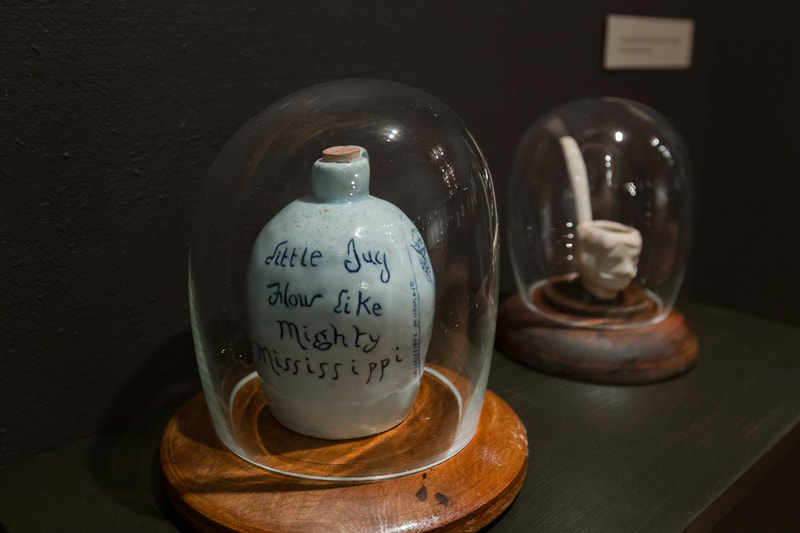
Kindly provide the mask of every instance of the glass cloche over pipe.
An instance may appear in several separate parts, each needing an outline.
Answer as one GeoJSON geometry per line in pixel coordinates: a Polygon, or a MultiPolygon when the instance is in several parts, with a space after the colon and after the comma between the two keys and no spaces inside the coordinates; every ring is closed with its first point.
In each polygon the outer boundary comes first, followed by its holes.
{"type": "Polygon", "coordinates": [[[686,269],[691,238],[691,179],[688,153],[684,141],[666,118],[644,104],[617,98],[591,98],[571,102],[549,112],[532,125],[517,147],[509,189],[506,238],[518,293],[502,308],[498,333],[499,344],[536,368],[591,381],[636,382],[661,379],[687,371],[694,363],[698,345],[683,316],[674,307],[686,269]]]}

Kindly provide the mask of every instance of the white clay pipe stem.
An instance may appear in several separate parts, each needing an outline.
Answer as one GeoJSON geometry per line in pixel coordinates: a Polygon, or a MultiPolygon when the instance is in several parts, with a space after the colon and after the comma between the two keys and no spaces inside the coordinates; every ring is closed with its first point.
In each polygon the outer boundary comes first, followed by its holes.
{"type": "Polygon", "coordinates": [[[642,246],[642,237],[637,229],[617,222],[605,220],[593,220],[586,165],[576,140],[570,136],[561,136],[559,140],[566,163],[574,195],[577,222],[576,235],[577,267],[581,282],[585,289],[597,299],[606,301],[615,299],[621,290],[625,290],[637,273],[638,261],[642,246]]]}
{"type": "Polygon", "coordinates": [[[570,136],[561,136],[559,140],[566,162],[571,184],[573,189],[577,220],[577,224],[592,221],[592,212],[588,181],[588,177],[585,163],[576,140],[570,136]]]}

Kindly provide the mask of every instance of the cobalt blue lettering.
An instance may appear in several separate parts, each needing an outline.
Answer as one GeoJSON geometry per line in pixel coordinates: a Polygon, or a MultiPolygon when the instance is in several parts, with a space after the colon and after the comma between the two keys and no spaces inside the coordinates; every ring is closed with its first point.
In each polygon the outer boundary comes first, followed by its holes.
{"type": "MultiPolygon", "coordinates": [[[[391,363],[390,359],[382,359],[380,362],[380,376],[377,382],[382,382],[384,376],[385,368],[391,363]]],[[[370,362],[368,366],[369,370],[369,375],[366,384],[370,383],[374,370],[378,367],[378,363],[374,362],[370,362]]]]}
{"type": "Polygon", "coordinates": [[[282,288],[280,282],[268,284],[267,289],[271,289],[274,291],[269,295],[268,302],[271,305],[282,305],[288,308],[301,307],[307,308],[312,306],[318,298],[323,297],[322,293],[316,293],[310,296],[300,292],[289,292],[290,283],[288,281],[282,288]]]}
{"type": "Polygon", "coordinates": [[[380,273],[379,278],[382,283],[388,283],[391,275],[387,261],[386,253],[379,250],[371,251],[364,253],[359,253],[356,246],[355,239],[351,238],[348,242],[344,266],[347,271],[351,273],[356,273],[360,271],[362,265],[362,261],[367,264],[371,264],[380,268],[380,273]]]}
{"type": "Polygon", "coordinates": [[[339,293],[337,299],[337,303],[333,310],[335,313],[339,314],[343,313],[346,314],[350,314],[350,310],[349,303],[350,300],[349,291],[345,289],[341,289],[339,293]]]}
{"type": "MultiPolygon", "coordinates": [[[[341,362],[321,361],[315,361],[308,357],[302,359],[289,357],[278,359],[275,353],[267,348],[255,343],[258,358],[262,363],[271,362],[268,368],[276,376],[294,375],[314,376],[318,379],[328,379],[332,381],[338,381],[342,375],[339,369],[345,365],[341,362]],[[284,374],[292,369],[291,374],[284,374]],[[332,372],[328,369],[333,368],[332,372]]],[[[363,380],[366,385],[373,383],[381,383],[386,375],[387,369],[394,362],[389,358],[383,358],[377,361],[366,361],[358,362],[352,359],[351,372],[353,376],[363,376],[360,378],[353,378],[363,380]],[[367,372],[363,373],[358,371],[357,367],[366,368],[367,372]]],[[[343,377],[348,378],[347,373],[343,377]]]]}
{"type": "Polygon", "coordinates": [[[344,263],[345,268],[348,272],[353,273],[359,272],[361,265],[356,248],[355,242],[353,238],[348,241],[347,250],[347,257],[344,263]]]}
{"type": "Polygon", "coordinates": [[[265,258],[264,264],[290,268],[299,267],[317,267],[322,256],[322,252],[318,250],[311,250],[307,247],[290,247],[287,239],[278,243],[271,254],[265,258]]]}
{"type": "MultiPolygon", "coordinates": [[[[357,296],[357,303],[355,313],[356,316],[360,316],[363,314],[370,316],[382,316],[382,307],[380,303],[375,302],[368,306],[368,304],[372,297],[370,296],[365,297],[360,289],[357,296]]],[[[336,314],[353,314],[350,304],[351,298],[347,289],[341,289],[337,298],[337,303],[333,310],[336,314]]]]}
{"type": "Polygon", "coordinates": [[[367,297],[366,299],[362,299],[362,293],[359,289],[358,294],[358,304],[356,312],[356,316],[360,316],[361,310],[363,308],[366,315],[382,316],[381,315],[382,306],[378,303],[373,303],[371,307],[368,307],[367,304],[371,297],[367,297]]]}
{"type": "MultiPolygon", "coordinates": [[[[341,345],[346,348],[350,346],[349,342],[345,333],[341,332],[332,324],[315,332],[309,332],[308,325],[303,324],[300,326],[294,322],[287,320],[274,320],[278,327],[279,340],[294,341],[300,349],[305,350],[311,348],[323,352],[328,350],[337,345],[341,345]]],[[[380,334],[374,336],[369,332],[360,330],[356,325],[352,325],[355,332],[355,337],[351,342],[364,353],[368,353],[376,348],[380,340],[380,334]]]]}

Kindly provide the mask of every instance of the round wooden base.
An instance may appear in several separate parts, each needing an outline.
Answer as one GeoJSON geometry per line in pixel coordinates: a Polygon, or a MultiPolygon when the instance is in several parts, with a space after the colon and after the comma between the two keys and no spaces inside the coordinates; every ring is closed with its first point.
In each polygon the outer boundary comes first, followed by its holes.
{"type": "MultiPolygon", "coordinates": [[[[353,483],[309,480],[269,472],[244,461],[224,447],[218,440],[202,394],[190,399],[172,418],[162,436],[160,455],[167,494],[179,512],[195,527],[203,531],[281,532],[322,531],[372,532],[475,531],[488,524],[509,506],[521,488],[527,466],[527,439],[524,426],[512,409],[492,392],[487,391],[477,432],[471,442],[454,457],[425,471],[371,483],[353,483]]],[[[368,446],[370,438],[353,441],[355,446],[368,446]]],[[[341,441],[328,441],[335,446],[342,446],[341,441]]]]}
{"type": "Polygon", "coordinates": [[[570,327],[551,322],[526,307],[519,295],[514,295],[504,302],[499,311],[496,340],[498,350],[532,368],[549,373],[588,382],[615,384],[635,384],[659,381],[684,373],[695,365],[698,348],[697,339],[682,314],[675,309],[660,323],[632,329],[595,329],[570,327]]]}

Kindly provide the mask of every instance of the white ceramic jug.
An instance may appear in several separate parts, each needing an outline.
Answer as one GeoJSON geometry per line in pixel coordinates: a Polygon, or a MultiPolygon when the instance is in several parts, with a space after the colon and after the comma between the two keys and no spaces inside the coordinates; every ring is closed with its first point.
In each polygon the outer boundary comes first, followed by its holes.
{"type": "Polygon", "coordinates": [[[363,147],[341,146],[327,149],[312,168],[312,195],[290,203],[265,225],[254,244],[247,273],[247,294],[250,329],[257,367],[273,415],[280,423],[297,432],[321,438],[340,439],[363,437],[390,429],[406,418],[417,395],[432,330],[435,292],[433,272],[423,238],[408,217],[395,205],[369,195],[369,159],[363,147]]]}

